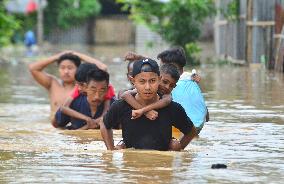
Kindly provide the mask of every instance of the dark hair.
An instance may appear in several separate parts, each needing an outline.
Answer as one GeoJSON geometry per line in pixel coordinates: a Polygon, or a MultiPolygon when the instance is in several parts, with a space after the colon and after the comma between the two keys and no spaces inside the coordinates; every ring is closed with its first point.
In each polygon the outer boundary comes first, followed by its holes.
{"type": "Polygon", "coordinates": [[[95,64],[87,63],[82,63],[78,68],[75,75],[75,80],[78,82],[87,82],[87,75],[90,70],[94,69],[98,69],[98,68],[95,64]]]}
{"type": "Polygon", "coordinates": [[[176,81],[178,81],[180,77],[180,75],[176,66],[172,64],[165,64],[161,66],[160,69],[161,73],[168,74],[176,81]]]}
{"type": "Polygon", "coordinates": [[[132,72],[130,73],[129,74],[129,70],[131,66],[131,64],[133,69],[133,65],[135,61],[129,61],[127,65],[127,73],[128,75],[132,75],[132,72]]]}
{"type": "Polygon", "coordinates": [[[69,60],[74,63],[76,67],[80,67],[79,66],[81,63],[81,59],[76,55],[69,53],[65,54],[64,54],[60,56],[57,62],[58,65],[60,65],[60,63],[64,60],[69,60]]]}
{"type": "Polygon", "coordinates": [[[88,83],[93,80],[96,81],[106,81],[108,85],[109,83],[109,74],[105,71],[102,70],[98,68],[97,69],[93,69],[88,72],[87,75],[87,83],[88,83]]]}
{"type": "Polygon", "coordinates": [[[181,47],[176,47],[164,51],[159,54],[158,54],[157,58],[161,60],[162,60],[163,63],[173,63],[177,64],[180,68],[183,68],[186,64],[186,57],[184,49],[181,47]]]}

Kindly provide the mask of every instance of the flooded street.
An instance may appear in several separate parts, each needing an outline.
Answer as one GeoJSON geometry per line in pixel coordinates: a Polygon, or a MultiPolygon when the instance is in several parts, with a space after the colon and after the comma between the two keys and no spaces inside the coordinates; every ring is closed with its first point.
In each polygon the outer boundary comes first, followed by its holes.
{"type": "MultiPolygon", "coordinates": [[[[65,131],[52,128],[49,122],[49,105],[48,96],[45,90],[34,82],[27,69],[26,59],[9,64],[5,63],[0,64],[0,102],[0,183],[284,183],[284,74],[265,71],[262,67],[212,66],[206,65],[196,68],[202,77],[201,86],[210,114],[210,121],[206,123],[199,137],[193,140],[191,144],[187,146],[185,151],[177,152],[141,151],[135,150],[107,151],[101,138],[99,131],[65,131]],[[228,169],[211,169],[211,165],[218,163],[226,164],[228,169]]],[[[127,88],[126,73],[126,64],[118,58],[124,54],[123,49],[109,55],[105,59],[111,75],[111,82],[117,90],[127,88]]],[[[120,131],[116,131],[114,136],[116,142],[120,140],[121,135],[120,131]]],[[[98,50],[98,55],[102,52],[110,52],[98,50]]],[[[53,73],[55,68],[49,68],[53,73]]]]}

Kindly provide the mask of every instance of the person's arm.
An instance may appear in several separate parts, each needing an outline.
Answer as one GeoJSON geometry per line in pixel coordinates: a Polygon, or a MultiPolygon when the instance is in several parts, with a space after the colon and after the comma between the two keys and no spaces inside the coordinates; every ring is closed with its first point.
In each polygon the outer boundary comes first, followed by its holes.
{"type": "Polygon", "coordinates": [[[100,122],[100,129],[102,137],[108,150],[114,150],[113,131],[112,132],[113,127],[117,127],[120,122],[121,124],[121,115],[122,117],[121,111],[123,107],[124,106],[120,106],[123,104],[122,100],[117,100],[119,101],[115,101],[111,106],[109,110],[100,122]]]}
{"type": "Polygon", "coordinates": [[[65,52],[61,52],[61,53],[54,55],[46,59],[41,60],[33,63],[29,64],[29,70],[33,77],[40,85],[44,87],[48,90],[50,89],[52,81],[54,78],[55,77],[43,71],[47,66],[57,61],[62,54],[67,53],[65,52]]]}
{"type": "Polygon", "coordinates": [[[100,127],[101,135],[107,148],[107,150],[114,150],[113,132],[112,129],[107,129],[105,126],[105,125],[103,121],[100,122],[100,127]]]}
{"type": "Polygon", "coordinates": [[[171,103],[172,99],[171,95],[163,95],[162,99],[161,99],[156,102],[146,106],[140,109],[134,110],[132,112],[132,118],[135,119],[140,117],[141,116],[145,113],[155,109],[159,109],[163,108],[167,106],[171,103]]]}
{"type": "Polygon", "coordinates": [[[181,105],[177,103],[173,103],[171,106],[170,113],[171,111],[171,116],[173,124],[173,126],[180,130],[184,135],[180,140],[181,148],[184,149],[197,134],[197,130],[195,128],[193,123],[187,115],[184,109],[181,105]]]}
{"type": "Polygon", "coordinates": [[[58,109],[52,121],[52,125],[56,128],[65,128],[65,127],[71,120],[70,116],[63,114],[61,110],[59,109],[58,109]]]}
{"type": "Polygon", "coordinates": [[[101,116],[99,117],[102,117],[106,114],[110,107],[110,104],[111,100],[105,100],[104,103],[104,108],[101,116]]]}
{"type": "Polygon", "coordinates": [[[143,106],[142,105],[138,103],[133,95],[137,93],[137,90],[135,89],[126,91],[121,95],[121,99],[125,100],[127,103],[135,109],[141,109],[143,106]]]}
{"type": "Polygon", "coordinates": [[[61,106],[60,109],[63,113],[71,117],[81,120],[86,121],[87,123],[92,121],[92,118],[89,117],[81,113],[74,110],[69,107],[63,106],[61,106]]]}
{"type": "Polygon", "coordinates": [[[98,68],[102,70],[107,71],[107,65],[106,65],[99,60],[95,59],[96,58],[91,57],[79,52],[72,52],[76,55],[82,60],[88,63],[96,64],[98,68]]]}
{"type": "Polygon", "coordinates": [[[91,129],[98,128],[99,124],[98,123],[95,119],[92,119],[92,118],[81,113],[74,110],[69,107],[64,107],[63,105],[60,109],[64,114],[74,118],[77,119],[82,120],[86,122],[86,123],[87,124],[80,128],[81,130],[84,129],[89,129],[89,128],[91,129]]]}
{"type": "Polygon", "coordinates": [[[143,59],[147,58],[134,52],[127,52],[124,57],[124,60],[127,61],[134,61],[142,59],[143,59]]]}
{"type": "Polygon", "coordinates": [[[189,133],[182,136],[180,140],[181,148],[182,149],[184,149],[191,141],[197,134],[197,131],[195,127],[192,127],[192,129],[189,133]]]}
{"type": "MultiPolygon", "coordinates": [[[[133,90],[129,90],[125,92],[121,95],[121,98],[124,100],[135,109],[141,112],[141,108],[143,108],[143,106],[137,102],[135,98],[134,99],[133,94],[136,94],[137,92],[137,90],[135,89],[133,90]]],[[[154,110],[149,110],[151,111],[148,111],[144,113],[146,117],[151,120],[155,120],[158,116],[158,112],[154,110]]],[[[139,118],[134,116],[133,115],[135,114],[132,114],[132,115],[133,120],[135,118],[133,117],[137,118],[139,118]]],[[[140,116],[139,117],[140,117],[143,113],[142,114],[139,112],[140,116]]]]}

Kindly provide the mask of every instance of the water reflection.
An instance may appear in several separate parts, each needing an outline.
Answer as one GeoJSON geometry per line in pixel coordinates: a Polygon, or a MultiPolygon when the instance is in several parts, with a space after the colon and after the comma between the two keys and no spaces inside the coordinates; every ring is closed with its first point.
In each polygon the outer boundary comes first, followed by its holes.
{"type": "MultiPolygon", "coordinates": [[[[284,168],[283,162],[284,142],[284,76],[280,73],[275,73],[264,70],[260,67],[242,67],[224,66],[220,67],[204,66],[197,68],[202,77],[201,87],[204,93],[210,113],[211,121],[206,124],[199,137],[183,152],[166,152],[129,150],[109,152],[105,150],[99,131],[65,131],[53,129],[49,123],[49,106],[46,91],[33,81],[27,71],[26,62],[21,62],[16,65],[1,65],[0,74],[0,183],[9,183],[13,182],[28,183],[137,183],[281,183],[284,178],[283,174],[284,168]],[[222,170],[211,170],[211,164],[224,163],[228,165],[228,169],[222,170]]],[[[127,87],[126,76],[126,63],[118,59],[105,59],[112,77],[111,81],[117,90],[127,87]]],[[[121,139],[121,134],[118,130],[115,134],[115,143],[121,139]]],[[[122,56],[126,50],[122,49],[111,57],[122,56]]],[[[56,66],[48,68],[56,74],[56,66]]],[[[100,58],[106,57],[104,52],[100,58]]]]}

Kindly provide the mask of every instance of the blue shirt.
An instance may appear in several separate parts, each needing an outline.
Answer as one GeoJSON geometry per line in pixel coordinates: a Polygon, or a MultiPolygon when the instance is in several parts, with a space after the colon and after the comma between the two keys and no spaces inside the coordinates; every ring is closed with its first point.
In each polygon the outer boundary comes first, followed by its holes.
{"type": "Polygon", "coordinates": [[[182,79],[177,82],[177,86],[173,89],[172,94],[173,101],[174,101],[180,104],[184,108],[187,115],[190,118],[194,125],[197,129],[201,129],[204,124],[207,111],[206,105],[201,91],[200,88],[197,83],[191,80],[187,79],[182,79]]]}
{"type": "MultiPolygon", "coordinates": [[[[85,115],[94,119],[95,119],[101,116],[103,112],[104,108],[104,103],[101,103],[98,107],[96,112],[94,116],[91,115],[91,111],[86,95],[82,95],[82,93],[80,96],[73,100],[70,106],[70,108],[85,115]]],[[[82,127],[87,124],[86,123],[84,120],[76,119],[62,113],[63,112],[59,109],[56,113],[56,121],[58,126],[64,128],[74,130],[82,127]],[[71,125],[67,125],[70,121],[71,125]]],[[[113,99],[112,98],[111,103],[115,100],[113,99]]]]}

